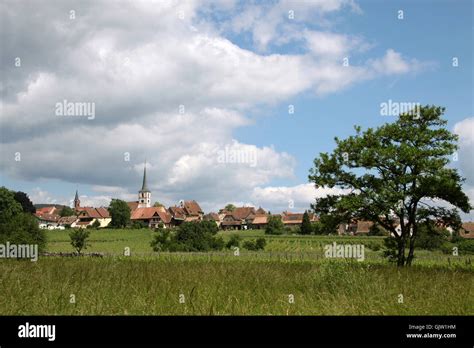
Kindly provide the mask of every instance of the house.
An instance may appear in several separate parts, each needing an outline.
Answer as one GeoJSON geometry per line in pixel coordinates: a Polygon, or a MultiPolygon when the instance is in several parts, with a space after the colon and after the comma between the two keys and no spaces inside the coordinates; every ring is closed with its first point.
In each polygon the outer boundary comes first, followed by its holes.
{"type": "Polygon", "coordinates": [[[85,228],[89,226],[92,226],[95,221],[97,221],[100,223],[100,227],[106,227],[111,222],[111,218],[109,213],[107,209],[103,207],[96,208],[90,207],[81,207],[78,214],[78,221],[76,221],[72,227],[85,228]]]}
{"type": "Polygon", "coordinates": [[[221,220],[219,214],[212,212],[203,216],[203,221],[214,221],[219,228],[221,224],[221,220]]]}
{"type": "Polygon", "coordinates": [[[463,224],[462,222],[462,227],[459,232],[459,235],[464,238],[470,239],[474,238],[474,222],[464,222],[463,224]]]}
{"type": "Polygon", "coordinates": [[[71,216],[61,217],[58,221],[58,225],[63,227],[66,228],[67,226],[71,227],[75,227],[75,224],[78,220],[77,216],[73,215],[71,216]]]}
{"type": "Polygon", "coordinates": [[[254,207],[237,207],[231,211],[221,210],[220,212],[225,214],[223,220],[222,218],[221,227],[224,229],[247,229],[251,225],[254,218],[256,214],[256,211],[254,207]]]}
{"type": "Polygon", "coordinates": [[[252,221],[251,220],[250,228],[255,229],[265,229],[267,225],[268,221],[268,216],[265,212],[265,214],[261,214],[257,213],[254,217],[252,221]]]}
{"type": "Polygon", "coordinates": [[[49,206],[51,207],[45,207],[36,209],[35,216],[37,218],[39,226],[42,229],[60,229],[59,226],[58,222],[60,218],[60,215],[58,214],[58,210],[59,209],[54,206],[49,206]]]}
{"type": "Polygon", "coordinates": [[[145,224],[150,228],[157,228],[161,224],[166,228],[171,227],[172,215],[163,207],[147,207],[143,208],[138,208],[133,211],[131,217],[132,222],[141,222],[145,224]]]}

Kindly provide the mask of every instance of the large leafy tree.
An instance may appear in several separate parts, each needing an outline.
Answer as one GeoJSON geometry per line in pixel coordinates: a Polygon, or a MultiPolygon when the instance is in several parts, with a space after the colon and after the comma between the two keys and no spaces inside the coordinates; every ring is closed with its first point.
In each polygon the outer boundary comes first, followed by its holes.
{"type": "Polygon", "coordinates": [[[25,213],[29,213],[34,214],[36,211],[36,209],[26,193],[25,193],[21,191],[18,191],[14,193],[14,197],[17,202],[21,204],[22,208],[25,213]]]}
{"type": "Polygon", "coordinates": [[[125,201],[118,199],[112,199],[109,206],[108,210],[110,214],[111,218],[111,226],[118,228],[123,228],[130,224],[131,212],[129,207],[125,201]]]}
{"type": "Polygon", "coordinates": [[[314,166],[310,171],[309,179],[317,186],[337,187],[347,190],[345,194],[333,195],[317,199],[313,207],[318,213],[339,216],[346,221],[352,218],[373,221],[391,233],[396,245],[396,258],[398,266],[410,265],[413,260],[419,226],[433,220],[457,229],[460,225],[459,209],[467,213],[471,209],[468,198],[462,191],[462,179],[455,169],[448,167],[451,157],[457,149],[457,136],[446,129],[447,121],[442,118],[445,109],[437,106],[425,106],[420,108],[418,115],[410,113],[400,115],[395,122],[385,124],[375,129],[370,128],[363,132],[357,125],[355,135],[343,140],[335,139],[337,146],[331,154],[322,153],[314,161],[314,166]],[[400,231],[395,228],[399,223],[400,231]],[[442,201],[450,203],[441,205],[442,201]]]}

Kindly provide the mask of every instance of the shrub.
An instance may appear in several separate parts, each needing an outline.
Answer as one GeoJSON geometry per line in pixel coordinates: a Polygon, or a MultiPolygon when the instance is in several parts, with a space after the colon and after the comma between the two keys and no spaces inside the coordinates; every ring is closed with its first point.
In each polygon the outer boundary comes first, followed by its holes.
{"type": "Polygon", "coordinates": [[[266,240],[263,238],[259,238],[256,240],[248,240],[244,241],[243,245],[243,249],[244,248],[248,250],[253,251],[263,250],[266,244],[266,240]]]}
{"type": "Polygon", "coordinates": [[[418,233],[417,237],[415,241],[415,246],[422,249],[431,250],[441,249],[443,244],[448,241],[449,233],[444,229],[440,229],[435,227],[430,224],[424,224],[418,227],[418,233]]]}
{"type": "Polygon", "coordinates": [[[93,222],[92,227],[93,228],[97,229],[100,228],[101,225],[99,221],[97,219],[93,222]]]}
{"type": "Polygon", "coordinates": [[[71,240],[71,244],[78,254],[81,254],[82,249],[87,249],[87,247],[91,245],[87,242],[90,234],[90,232],[84,229],[75,229],[69,233],[69,235],[71,240]]]}
{"type": "Polygon", "coordinates": [[[37,244],[39,252],[43,251],[46,245],[46,235],[45,231],[39,228],[38,223],[35,217],[28,213],[19,213],[11,218],[6,222],[0,224],[0,243],[4,244],[8,241],[12,244],[37,244]]]}
{"type": "Polygon", "coordinates": [[[239,247],[240,245],[241,239],[242,239],[240,235],[234,234],[233,233],[230,237],[229,241],[226,244],[226,248],[231,249],[229,248],[235,247],[239,247]]]}
{"type": "Polygon", "coordinates": [[[278,235],[283,234],[284,228],[284,226],[280,216],[270,216],[265,230],[265,234],[276,235],[278,235]]]}
{"type": "Polygon", "coordinates": [[[265,238],[260,238],[262,237],[258,238],[257,237],[256,244],[257,249],[261,250],[265,250],[264,249],[266,245],[266,241],[265,238]]]}
{"type": "Polygon", "coordinates": [[[154,251],[200,251],[221,250],[225,244],[222,237],[216,237],[218,230],[217,225],[212,221],[202,221],[198,222],[185,222],[179,226],[175,233],[171,233],[164,229],[159,229],[160,231],[154,237],[151,243],[151,245],[154,251]]]}

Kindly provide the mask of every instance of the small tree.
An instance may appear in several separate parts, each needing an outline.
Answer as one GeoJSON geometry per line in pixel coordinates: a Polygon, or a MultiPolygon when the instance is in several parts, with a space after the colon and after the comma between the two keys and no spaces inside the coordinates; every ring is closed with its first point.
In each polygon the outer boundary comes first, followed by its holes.
{"type": "Polygon", "coordinates": [[[67,206],[66,206],[61,210],[60,215],[61,217],[65,217],[72,216],[75,214],[75,211],[71,208],[67,206]]]}
{"type": "Polygon", "coordinates": [[[122,200],[116,199],[112,199],[110,205],[108,209],[111,216],[111,227],[121,228],[125,227],[130,224],[130,220],[131,214],[130,209],[126,202],[122,200]]]}
{"type": "Polygon", "coordinates": [[[80,255],[82,250],[87,248],[90,244],[87,241],[89,237],[90,233],[90,232],[84,229],[75,229],[69,233],[70,238],[71,240],[71,244],[78,254],[80,255]]]}
{"type": "Polygon", "coordinates": [[[229,241],[226,243],[226,247],[230,249],[230,248],[235,247],[239,247],[240,245],[241,239],[242,239],[240,235],[234,234],[233,233],[230,237],[229,241]]]}
{"type": "Polygon", "coordinates": [[[100,222],[96,219],[92,224],[92,228],[97,229],[101,227],[101,226],[100,222]]]}
{"type": "Polygon", "coordinates": [[[236,206],[232,204],[228,204],[225,206],[225,210],[229,211],[230,212],[234,211],[236,207],[234,207],[236,206]]]}
{"type": "Polygon", "coordinates": [[[309,215],[307,211],[305,211],[305,212],[303,215],[302,223],[300,227],[300,234],[307,235],[311,234],[313,229],[310,220],[309,215]]]}
{"type": "Polygon", "coordinates": [[[284,230],[284,225],[282,221],[280,216],[274,215],[273,215],[268,218],[268,222],[265,230],[265,234],[277,235],[282,234],[283,234],[284,230]]]}
{"type": "Polygon", "coordinates": [[[153,205],[153,207],[164,207],[164,205],[158,201],[156,201],[153,205]]]}

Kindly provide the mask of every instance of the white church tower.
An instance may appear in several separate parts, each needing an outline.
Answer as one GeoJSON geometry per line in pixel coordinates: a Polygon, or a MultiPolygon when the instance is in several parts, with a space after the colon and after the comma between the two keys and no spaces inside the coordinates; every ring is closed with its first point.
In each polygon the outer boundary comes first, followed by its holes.
{"type": "Polygon", "coordinates": [[[146,160],[145,162],[144,171],[142,188],[141,189],[138,194],[138,208],[144,208],[151,207],[151,193],[148,188],[147,186],[146,175],[146,160]]]}

